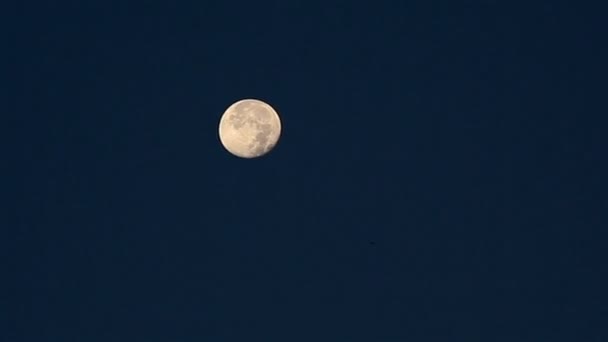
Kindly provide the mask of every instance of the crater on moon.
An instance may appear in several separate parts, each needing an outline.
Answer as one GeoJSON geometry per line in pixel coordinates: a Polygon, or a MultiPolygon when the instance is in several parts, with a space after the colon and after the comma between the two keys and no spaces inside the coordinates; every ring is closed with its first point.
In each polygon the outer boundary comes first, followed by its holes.
{"type": "Polygon", "coordinates": [[[268,153],[277,143],[281,133],[281,124],[280,119],[276,111],[269,105],[262,101],[254,99],[245,99],[232,104],[224,113],[220,121],[219,130],[220,139],[224,147],[231,153],[239,157],[246,158],[252,158],[259,157],[268,153]]]}

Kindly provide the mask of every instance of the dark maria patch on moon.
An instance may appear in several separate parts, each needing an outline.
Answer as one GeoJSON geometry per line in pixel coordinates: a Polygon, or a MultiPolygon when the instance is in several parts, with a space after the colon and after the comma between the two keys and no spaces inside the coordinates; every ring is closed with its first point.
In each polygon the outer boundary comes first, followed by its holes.
{"type": "Polygon", "coordinates": [[[229,123],[237,130],[243,127],[248,120],[248,119],[245,114],[247,113],[240,111],[233,111],[231,115],[229,117],[229,123]]]}
{"type": "Polygon", "coordinates": [[[267,146],[269,139],[270,136],[272,132],[272,126],[269,124],[256,124],[256,125],[259,130],[259,131],[256,135],[255,140],[258,144],[263,146],[267,146]]]}

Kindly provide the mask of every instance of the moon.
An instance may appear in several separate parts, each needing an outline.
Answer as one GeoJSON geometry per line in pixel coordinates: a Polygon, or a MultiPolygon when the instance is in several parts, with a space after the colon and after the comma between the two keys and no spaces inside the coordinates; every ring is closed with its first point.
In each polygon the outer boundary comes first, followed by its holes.
{"type": "Polygon", "coordinates": [[[260,100],[254,99],[243,99],[229,106],[223,114],[220,120],[219,127],[219,137],[222,144],[227,151],[236,156],[242,158],[255,158],[263,156],[272,150],[277,143],[281,134],[281,122],[278,113],[268,104],[260,100]]]}

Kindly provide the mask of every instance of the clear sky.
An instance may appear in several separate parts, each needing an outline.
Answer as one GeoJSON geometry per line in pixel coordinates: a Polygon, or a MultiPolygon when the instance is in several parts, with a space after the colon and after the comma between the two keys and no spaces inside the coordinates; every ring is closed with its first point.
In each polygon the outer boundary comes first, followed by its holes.
{"type": "Polygon", "coordinates": [[[22,5],[8,20],[8,102],[17,119],[9,125],[7,163],[8,225],[2,229],[1,256],[9,265],[0,302],[0,341],[104,341],[368,341],[604,341],[608,339],[607,273],[606,120],[597,98],[606,94],[598,66],[606,60],[606,25],[601,10],[576,8],[561,1],[540,1],[518,5],[503,1],[424,1],[244,2],[100,1],[91,1],[22,5]],[[263,158],[248,160],[233,157],[222,148],[217,134],[220,115],[232,102],[244,98],[259,98],[271,104],[282,117],[283,132],[277,148],[263,158]]]}

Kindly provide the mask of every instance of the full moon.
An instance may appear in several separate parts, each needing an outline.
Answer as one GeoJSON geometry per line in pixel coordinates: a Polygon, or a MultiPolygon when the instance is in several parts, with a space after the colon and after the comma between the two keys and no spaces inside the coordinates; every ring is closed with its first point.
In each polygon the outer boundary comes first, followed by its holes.
{"type": "Polygon", "coordinates": [[[281,121],[276,111],[269,105],[262,101],[254,99],[245,99],[237,102],[228,107],[221,117],[219,125],[219,137],[221,142],[225,149],[234,155],[243,158],[254,158],[262,156],[271,151],[278,142],[281,132],[281,121]]]}

